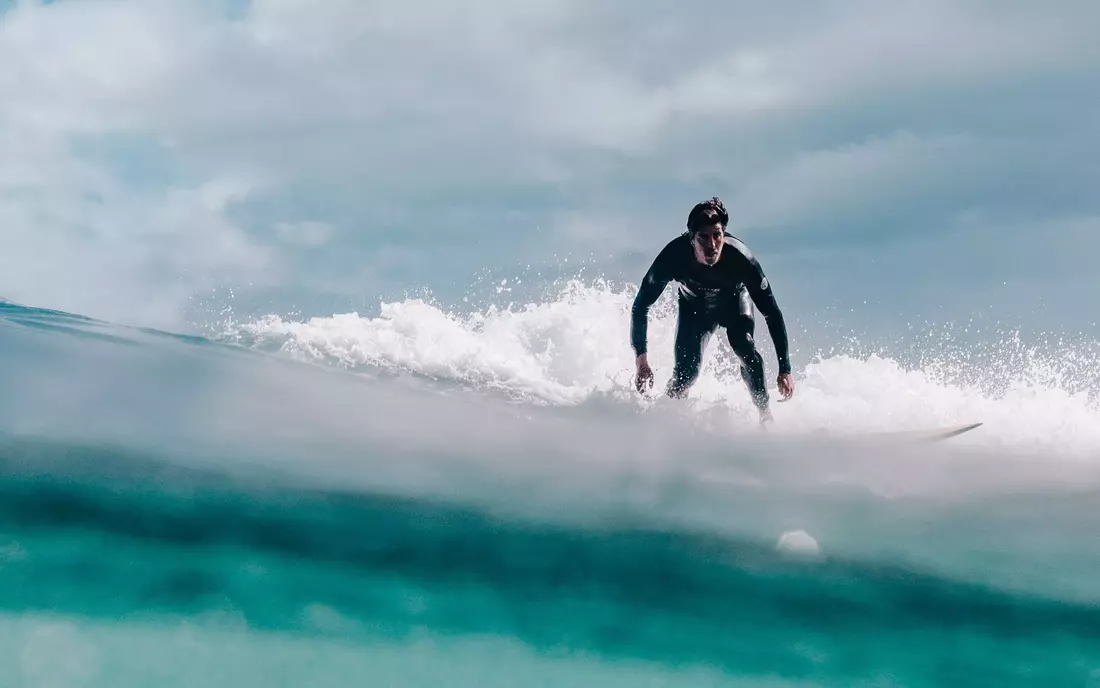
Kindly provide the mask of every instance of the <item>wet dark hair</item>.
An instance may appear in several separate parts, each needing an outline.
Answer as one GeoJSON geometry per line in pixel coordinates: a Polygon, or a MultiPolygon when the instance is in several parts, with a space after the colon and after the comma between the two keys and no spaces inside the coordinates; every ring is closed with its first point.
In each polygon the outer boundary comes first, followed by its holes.
{"type": "Polygon", "coordinates": [[[693,233],[701,227],[720,223],[724,230],[728,224],[729,217],[722,201],[717,196],[699,203],[694,206],[689,214],[687,221],[687,229],[689,233],[693,233]]]}

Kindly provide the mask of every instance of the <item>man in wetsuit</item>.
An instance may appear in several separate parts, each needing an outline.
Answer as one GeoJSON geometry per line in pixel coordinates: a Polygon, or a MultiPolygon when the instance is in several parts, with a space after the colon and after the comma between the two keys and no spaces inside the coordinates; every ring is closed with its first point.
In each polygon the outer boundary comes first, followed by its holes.
{"type": "Polygon", "coordinates": [[[687,232],[669,242],[655,259],[642,281],[632,307],[631,341],[636,357],[636,386],[640,392],[653,383],[653,373],[647,361],[647,337],[648,311],[670,281],[677,281],[679,289],[674,371],[666,392],[671,397],[682,398],[698,377],[704,349],[712,333],[720,326],[725,328],[729,344],[741,363],[741,374],[763,421],[770,420],[769,397],[765,382],[765,366],[754,340],[755,323],[753,304],[763,313],[778,357],[778,390],[785,399],[794,393],[785,322],[769,283],[756,259],[743,242],[727,233],[728,215],[721,200],[715,197],[694,206],[688,217],[687,232]]]}

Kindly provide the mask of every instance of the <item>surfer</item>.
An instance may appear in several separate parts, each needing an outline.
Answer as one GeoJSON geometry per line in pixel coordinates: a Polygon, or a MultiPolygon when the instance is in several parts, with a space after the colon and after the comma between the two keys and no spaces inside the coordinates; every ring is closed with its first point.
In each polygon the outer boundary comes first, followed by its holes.
{"type": "Polygon", "coordinates": [[[755,343],[754,303],[765,317],[778,359],[778,389],[783,398],[789,398],[794,392],[786,327],[769,282],[757,260],[744,243],[726,232],[729,216],[721,200],[715,197],[694,206],[687,219],[687,231],[667,244],[653,262],[643,279],[633,304],[630,337],[636,360],[636,386],[639,392],[653,385],[653,373],[647,360],[647,336],[648,312],[671,280],[679,285],[674,371],[665,393],[672,398],[682,398],[698,378],[704,349],[712,333],[720,326],[724,328],[731,347],[740,360],[741,375],[764,422],[771,419],[764,363],[755,343]]]}

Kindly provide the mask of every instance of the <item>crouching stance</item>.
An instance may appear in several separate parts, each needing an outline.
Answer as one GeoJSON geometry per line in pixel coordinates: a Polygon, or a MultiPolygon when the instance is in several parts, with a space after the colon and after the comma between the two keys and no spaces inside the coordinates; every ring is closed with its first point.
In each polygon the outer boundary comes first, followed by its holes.
{"type": "Polygon", "coordinates": [[[785,399],[793,394],[788,337],[784,320],[769,283],[757,260],[742,241],[727,233],[728,214],[718,197],[695,205],[689,215],[686,233],[670,241],[657,256],[643,279],[632,307],[631,341],[636,357],[636,385],[639,391],[652,384],[653,374],[647,360],[647,330],[649,309],[672,280],[679,284],[674,371],[667,390],[669,396],[682,398],[698,376],[705,346],[718,327],[723,328],[733,351],[740,360],[742,377],[763,419],[770,418],[764,363],[755,343],[754,304],[764,316],[778,357],[778,389],[785,399]]]}

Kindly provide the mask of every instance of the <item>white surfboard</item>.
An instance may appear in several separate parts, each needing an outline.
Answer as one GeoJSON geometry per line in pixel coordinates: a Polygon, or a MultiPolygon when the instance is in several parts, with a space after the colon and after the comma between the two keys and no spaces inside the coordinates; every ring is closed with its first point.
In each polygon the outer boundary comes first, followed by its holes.
{"type": "Polygon", "coordinates": [[[866,439],[876,439],[907,442],[933,442],[942,441],[963,434],[981,426],[982,422],[973,423],[918,430],[890,431],[864,434],[859,437],[866,439]]]}

